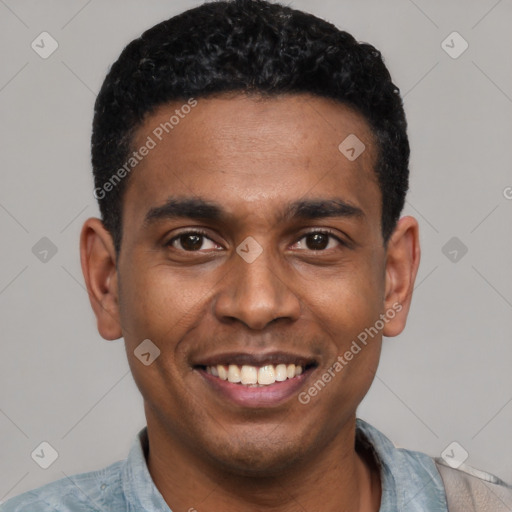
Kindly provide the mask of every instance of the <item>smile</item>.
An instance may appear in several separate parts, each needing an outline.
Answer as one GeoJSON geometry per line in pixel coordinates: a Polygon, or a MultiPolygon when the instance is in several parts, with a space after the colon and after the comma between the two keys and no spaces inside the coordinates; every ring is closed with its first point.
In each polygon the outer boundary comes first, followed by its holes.
{"type": "Polygon", "coordinates": [[[239,353],[231,352],[204,357],[199,360],[192,361],[191,365],[207,389],[222,400],[241,408],[278,408],[297,395],[319,366],[319,360],[310,356],[280,352],[254,353],[239,353]]]}
{"type": "Polygon", "coordinates": [[[225,381],[251,387],[262,387],[285,381],[301,375],[304,371],[304,367],[300,365],[282,363],[277,365],[269,364],[260,367],[249,365],[244,365],[240,366],[235,364],[225,365],[214,365],[206,367],[206,372],[211,375],[225,381]]]}

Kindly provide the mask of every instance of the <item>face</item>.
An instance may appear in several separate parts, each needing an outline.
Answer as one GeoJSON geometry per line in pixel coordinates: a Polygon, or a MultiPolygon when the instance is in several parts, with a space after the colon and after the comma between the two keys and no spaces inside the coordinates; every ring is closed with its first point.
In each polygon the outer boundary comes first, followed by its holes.
{"type": "MultiPolygon", "coordinates": [[[[108,339],[124,336],[130,368],[144,399],[149,428],[157,428],[191,453],[232,471],[247,474],[269,474],[306,460],[345,433],[358,405],[369,388],[378,365],[382,334],[393,336],[403,329],[418,261],[417,226],[412,218],[402,219],[387,249],[381,233],[381,196],[374,172],[377,150],[371,131],[363,118],[345,106],[320,98],[298,95],[263,100],[234,95],[202,100],[167,133],[159,129],[182,105],[166,105],[147,118],[138,131],[133,147],[140,148],[151,138],[156,143],[131,174],[123,200],[123,238],[116,271],[106,265],[95,273],[93,265],[83,264],[90,291],[96,282],[105,294],[96,308],[100,332],[108,339]],[[161,352],[151,364],[144,365],[134,353],[143,340],[150,340],[161,352]],[[339,145],[352,133],[366,146],[358,157],[340,151],[339,145]]],[[[93,224],[83,231],[83,261],[100,245],[114,262],[115,256],[109,235],[93,224]]]]}

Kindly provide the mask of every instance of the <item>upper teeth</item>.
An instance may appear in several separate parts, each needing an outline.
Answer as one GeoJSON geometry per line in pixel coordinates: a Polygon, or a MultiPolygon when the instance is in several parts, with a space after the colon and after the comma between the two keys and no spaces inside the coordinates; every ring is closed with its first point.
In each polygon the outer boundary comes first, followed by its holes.
{"type": "Polygon", "coordinates": [[[206,367],[207,372],[223,380],[226,380],[232,383],[240,383],[244,385],[248,385],[261,386],[273,384],[277,381],[279,382],[284,381],[288,378],[292,378],[299,375],[303,372],[303,367],[299,365],[291,364],[266,365],[261,367],[246,365],[240,366],[232,364],[228,366],[220,365],[206,367]]]}

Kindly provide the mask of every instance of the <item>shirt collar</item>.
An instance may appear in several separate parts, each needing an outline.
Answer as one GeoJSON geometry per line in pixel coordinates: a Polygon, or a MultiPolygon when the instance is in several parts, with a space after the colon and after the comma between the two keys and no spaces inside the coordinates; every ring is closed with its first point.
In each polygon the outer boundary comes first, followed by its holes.
{"type": "Polygon", "coordinates": [[[388,510],[389,505],[394,504],[398,511],[402,509],[397,502],[397,498],[402,494],[397,489],[398,482],[395,480],[392,467],[390,467],[389,455],[396,449],[389,439],[376,429],[369,424],[358,418],[356,420],[356,444],[359,448],[368,452],[373,459],[379,471],[382,492],[381,501],[381,506],[379,510],[383,511],[388,510]]]}
{"type": "Polygon", "coordinates": [[[374,427],[357,417],[356,424],[356,442],[370,451],[379,467],[382,492],[380,512],[394,512],[424,510],[431,510],[446,511],[447,507],[443,482],[433,459],[424,453],[397,448],[387,437],[374,427]]]}
{"type": "Polygon", "coordinates": [[[146,460],[149,446],[147,432],[147,425],[139,431],[131,448],[122,472],[122,485],[129,511],[138,512],[142,510],[149,512],[172,512],[166,503],[153,481],[148,469],[146,460]]]}

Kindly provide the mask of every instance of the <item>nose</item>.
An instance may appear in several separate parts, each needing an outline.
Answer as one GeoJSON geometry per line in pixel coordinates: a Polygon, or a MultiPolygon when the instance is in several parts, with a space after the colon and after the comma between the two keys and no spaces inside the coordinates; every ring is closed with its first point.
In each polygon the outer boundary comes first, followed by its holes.
{"type": "Polygon", "coordinates": [[[214,311],[217,318],[222,322],[237,320],[254,330],[262,330],[270,323],[277,319],[286,319],[290,321],[295,321],[300,317],[301,307],[299,298],[290,286],[290,276],[286,276],[285,273],[272,256],[269,251],[264,250],[262,254],[250,264],[237,254],[233,255],[233,262],[214,304],[214,311]]]}

